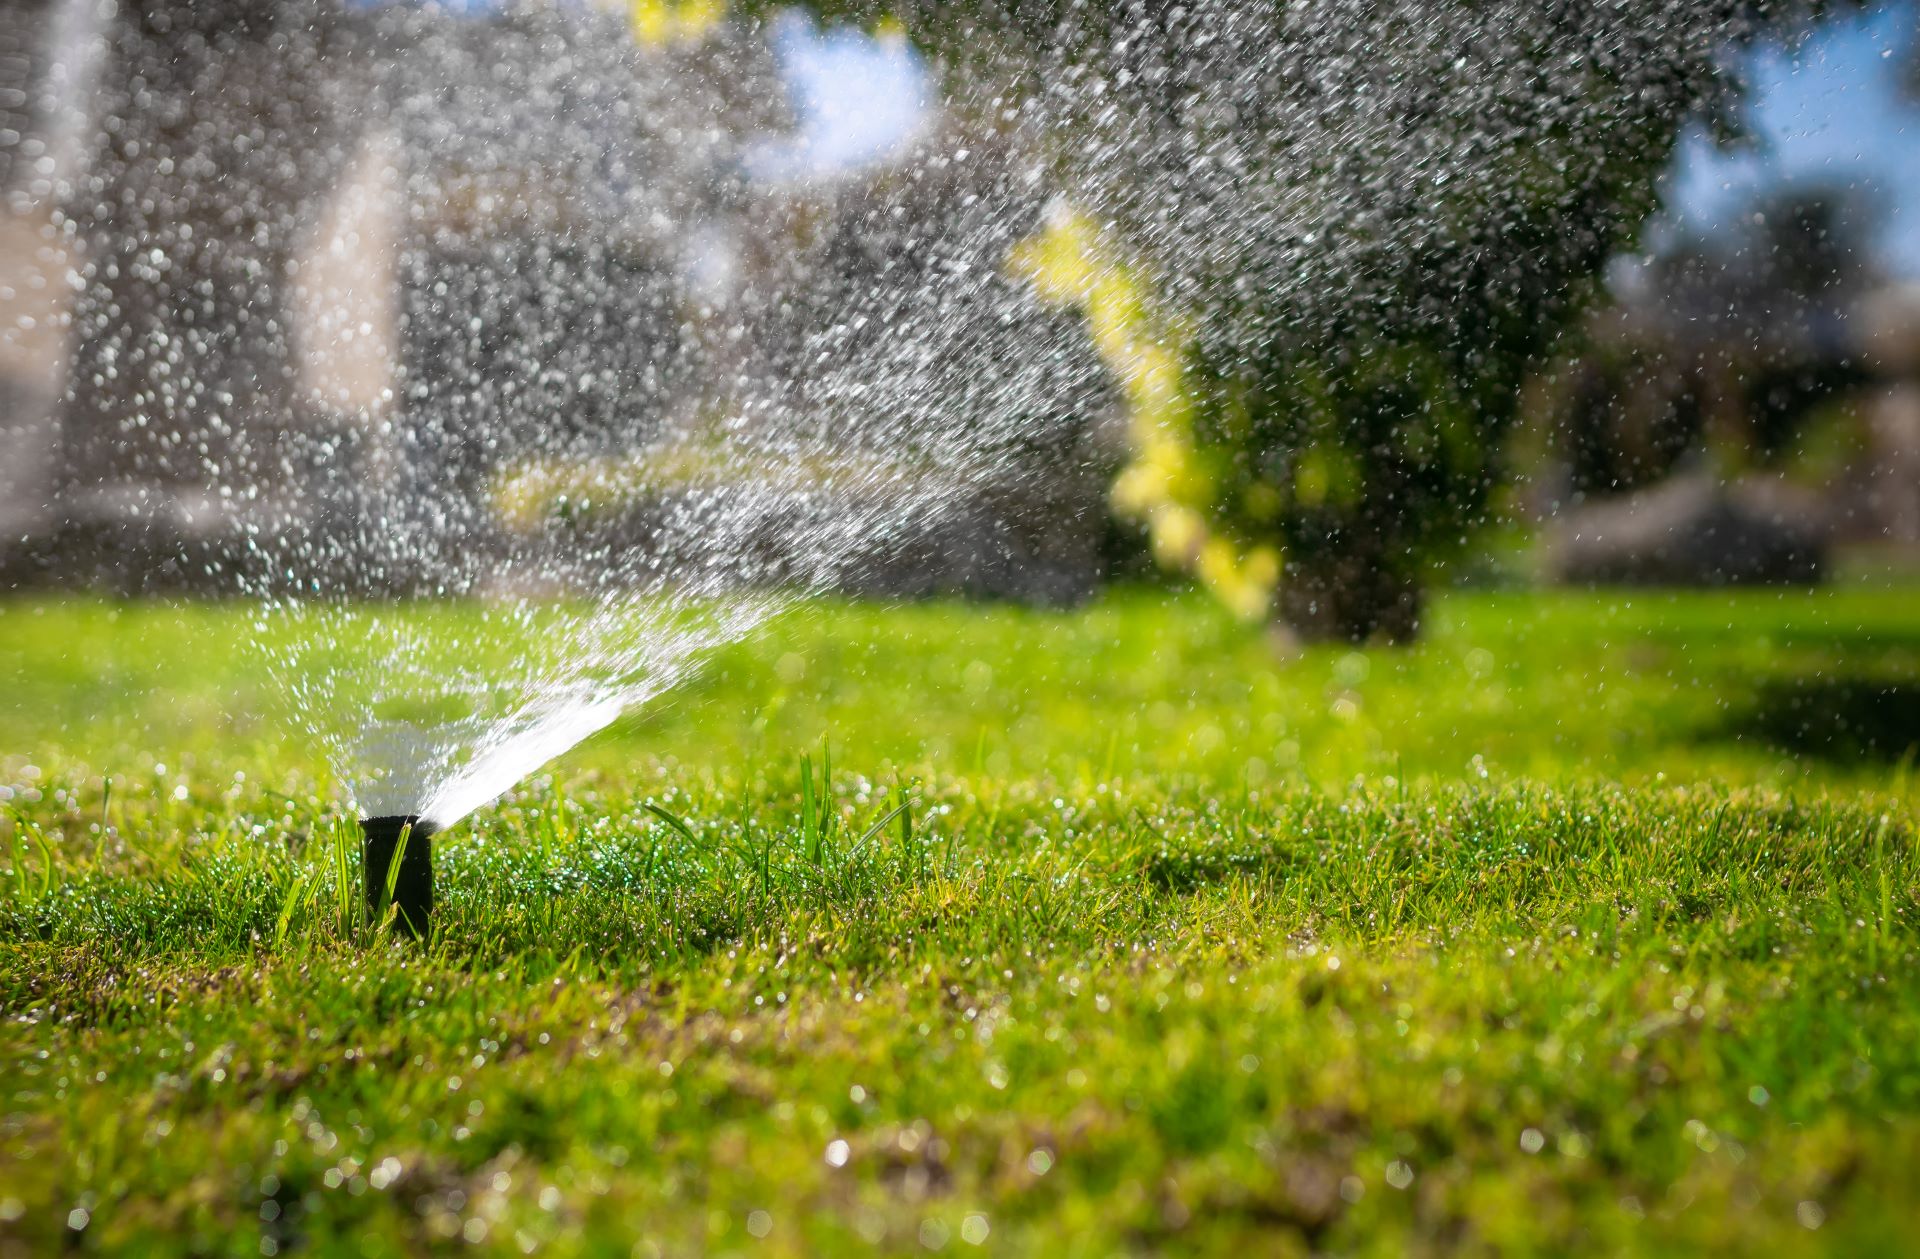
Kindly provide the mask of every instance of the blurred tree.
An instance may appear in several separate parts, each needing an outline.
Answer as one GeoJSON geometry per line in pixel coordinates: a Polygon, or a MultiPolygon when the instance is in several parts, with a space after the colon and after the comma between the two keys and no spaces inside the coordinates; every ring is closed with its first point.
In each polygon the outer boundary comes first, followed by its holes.
{"type": "Polygon", "coordinates": [[[125,544],[145,542],[155,563],[178,561],[179,541],[235,527],[233,506],[214,487],[236,484],[235,468],[269,487],[289,471],[288,432],[301,414],[291,364],[286,276],[305,211],[339,176],[358,137],[341,100],[353,90],[344,69],[356,49],[354,24],[335,0],[132,0],[93,7],[101,46],[81,167],[63,189],[62,224],[78,251],[81,276],[72,316],[75,347],[61,426],[61,467],[48,490],[71,537],[60,550],[98,541],[111,576],[135,586],[149,580],[151,566],[128,558],[125,544]]]}
{"type": "Polygon", "coordinates": [[[1606,262],[1634,242],[1683,126],[1703,117],[1722,138],[1736,133],[1727,47],[1817,16],[1820,4],[1703,2],[1671,6],[1549,6],[1515,3],[1194,0],[1194,4],[913,4],[893,10],[918,40],[947,59],[959,96],[1025,127],[1071,206],[1018,265],[1061,299],[1081,305],[1134,406],[1134,461],[1119,477],[1116,505],[1148,521],[1161,558],[1190,569],[1250,617],[1273,612],[1305,637],[1408,639],[1417,629],[1423,584],[1483,523],[1524,380],[1596,298],[1606,262]]]}

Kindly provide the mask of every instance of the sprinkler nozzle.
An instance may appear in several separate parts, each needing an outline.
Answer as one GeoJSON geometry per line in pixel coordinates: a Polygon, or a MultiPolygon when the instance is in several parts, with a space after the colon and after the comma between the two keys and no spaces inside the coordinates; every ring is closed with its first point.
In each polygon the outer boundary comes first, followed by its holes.
{"type": "Polygon", "coordinates": [[[415,815],[401,815],[362,819],[365,890],[370,914],[377,920],[389,903],[396,909],[395,931],[417,939],[427,934],[433,903],[431,838],[440,827],[435,822],[415,815]],[[389,896],[389,876],[393,879],[389,896]]]}

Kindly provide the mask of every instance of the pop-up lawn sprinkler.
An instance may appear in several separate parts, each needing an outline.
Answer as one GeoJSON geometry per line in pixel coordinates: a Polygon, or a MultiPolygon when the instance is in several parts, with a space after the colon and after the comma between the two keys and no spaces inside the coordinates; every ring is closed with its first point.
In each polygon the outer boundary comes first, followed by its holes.
{"type": "Polygon", "coordinates": [[[400,934],[419,939],[427,934],[433,903],[432,851],[431,838],[439,829],[437,822],[414,815],[400,815],[362,819],[365,887],[369,912],[377,921],[388,904],[397,909],[393,928],[400,934]],[[392,877],[390,894],[387,882],[392,877]]]}

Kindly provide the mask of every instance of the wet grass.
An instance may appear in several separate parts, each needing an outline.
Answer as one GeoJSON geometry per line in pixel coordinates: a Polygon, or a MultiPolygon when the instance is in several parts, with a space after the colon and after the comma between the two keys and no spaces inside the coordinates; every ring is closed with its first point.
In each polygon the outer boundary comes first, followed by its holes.
{"type": "Polygon", "coordinates": [[[70,1245],[154,1253],[1041,1253],[1905,1253],[1920,1212],[1920,998],[1911,756],[1879,725],[1869,754],[1807,753],[1792,721],[1748,718],[1837,677],[1898,689],[1920,678],[1920,600],[1903,591],[1810,595],[1455,597],[1414,652],[1318,651],[1284,662],[1200,603],[1129,594],[1065,615],[950,606],[813,608],[722,657],[704,678],[439,840],[442,902],[428,946],[390,944],[361,920],[355,835],[321,767],[277,721],[254,658],[230,649],[245,611],[38,603],[0,608],[0,661],[14,701],[0,735],[0,1253],[70,1245]]]}

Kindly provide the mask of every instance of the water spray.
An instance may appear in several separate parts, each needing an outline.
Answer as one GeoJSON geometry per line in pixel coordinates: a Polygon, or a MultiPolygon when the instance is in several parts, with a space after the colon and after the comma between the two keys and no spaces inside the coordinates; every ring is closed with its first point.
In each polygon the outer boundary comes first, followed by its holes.
{"type": "Polygon", "coordinates": [[[393,815],[362,819],[365,890],[369,912],[377,922],[389,904],[395,910],[394,931],[413,939],[427,935],[433,903],[432,837],[440,828],[435,821],[415,815],[393,815]]]}
{"type": "Polygon", "coordinates": [[[112,537],[105,569],[127,574],[152,535],[181,575],[258,601],[258,648],[363,820],[368,904],[417,938],[432,914],[431,838],[807,594],[832,589],[943,590],[999,568],[1093,572],[1118,407],[1131,411],[1124,499],[1155,523],[1155,547],[1255,614],[1286,555],[1304,592],[1308,545],[1361,572],[1478,520],[1519,381],[1577,313],[1593,267],[1636,230],[1655,169],[1695,103],[1718,101],[1710,59],[1765,4],[1652,6],[1630,20],[1609,7],[1445,0],[1190,0],[1182,6],[1080,6],[1063,29],[1047,5],[971,6],[915,24],[929,51],[868,39],[867,69],[849,73],[850,31],[719,22],[671,42],[607,5],[404,4],[362,0],[57,0],[84,33],[62,65],[98,64],[70,95],[74,160],[34,185],[72,275],[68,396],[56,424],[0,425],[0,468],[41,466],[14,451],[14,432],[57,434],[60,466],[44,480],[49,539],[112,537]],[[1230,466],[1273,470],[1243,486],[1198,445],[1217,408],[1248,443],[1230,466]],[[1089,530],[1081,543],[1007,547],[999,521],[1089,530]],[[1352,522],[1322,502],[1326,468],[1356,469],[1352,522]],[[1069,251],[1038,230],[1056,219],[1098,225],[1099,239],[1069,251]],[[1161,315],[1096,347],[1088,331],[1149,306],[1161,315]],[[873,101],[823,91],[827,81],[885,87],[873,101]]]}

